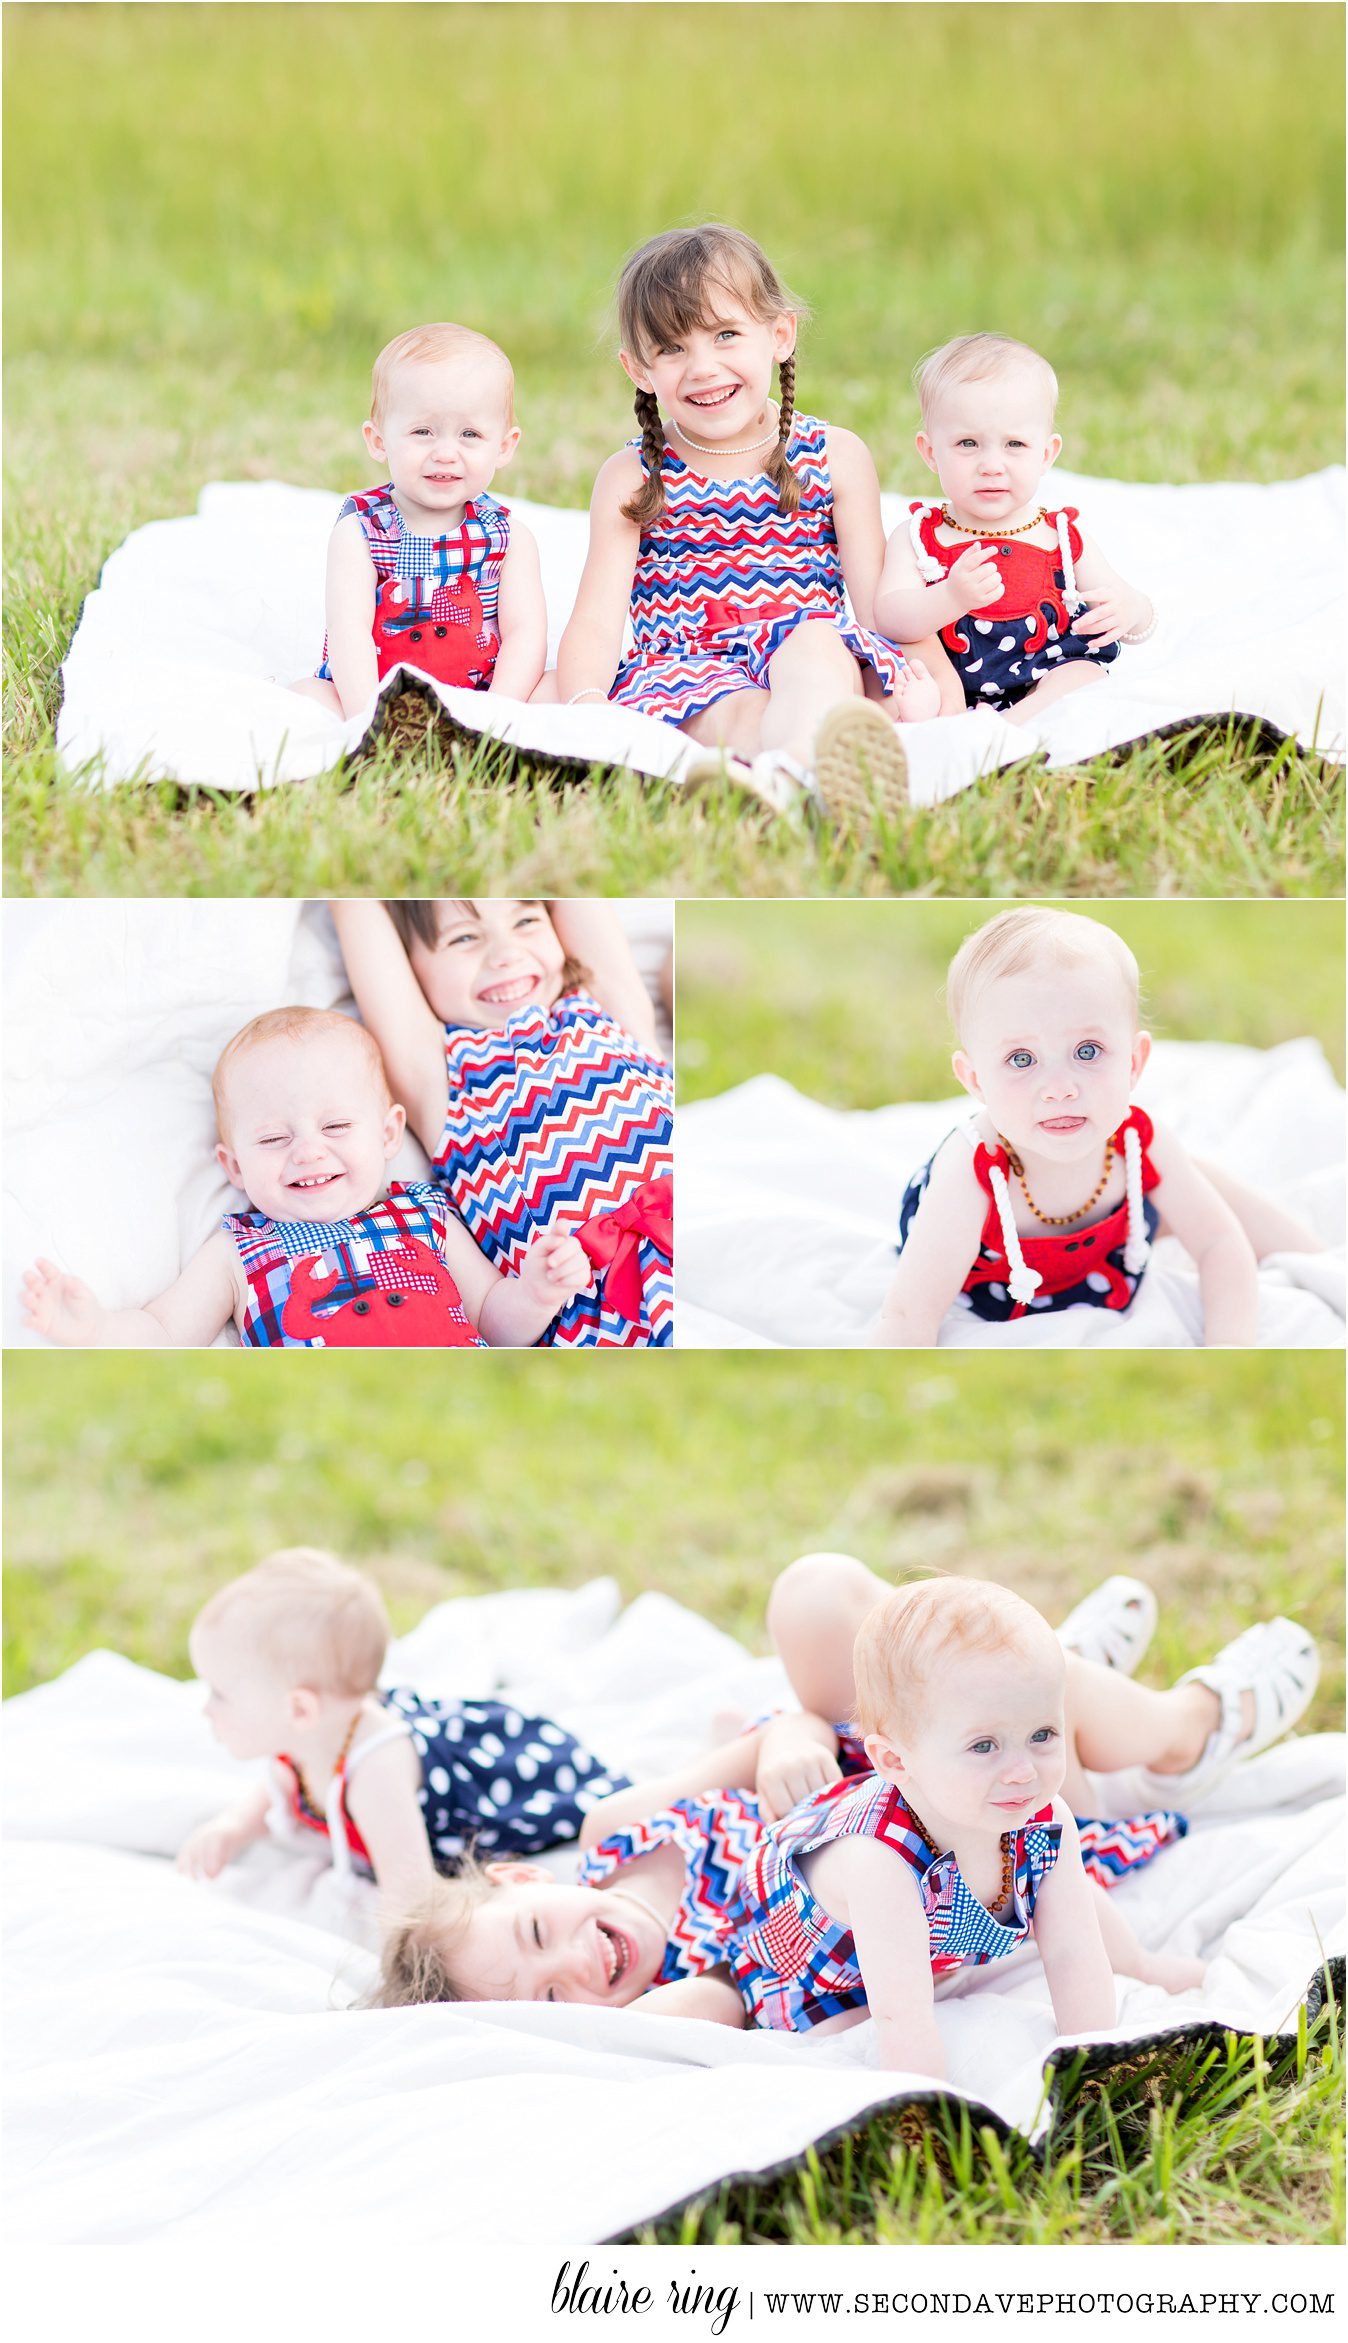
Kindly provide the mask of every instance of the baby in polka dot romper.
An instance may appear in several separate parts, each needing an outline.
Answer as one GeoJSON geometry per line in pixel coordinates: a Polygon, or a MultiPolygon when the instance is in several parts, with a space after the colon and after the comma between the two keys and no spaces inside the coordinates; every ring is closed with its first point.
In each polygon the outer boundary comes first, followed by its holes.
{"type": "Polygon", "coordinates": [[[265,1774],[233,1805],[192,1831],[179,1853],[178,1868],[195,1877],[212,1878],[272,1827],[288,1837],[312,1832],[329,1837],[335,1870],[375,1875],[384,1907],[401,1910],[426,1895],[437,1873],[451,1870],[470,1845],[499,1857],[532,1856],[553,1843],[575,1840],[588,1808],[627,1783],[560,1726],[489,1699],[434,1700],[407,1689],[378,1687],[390,1633],[382,1601],[370,1581],[329,1554],[303,1547],[281,1550],[219,1591],[197,1616],[188,1641],[193,1664],[207,1689],[206,1716],[216,1737],[233,1758],[267,1761],[265,1774]]]}

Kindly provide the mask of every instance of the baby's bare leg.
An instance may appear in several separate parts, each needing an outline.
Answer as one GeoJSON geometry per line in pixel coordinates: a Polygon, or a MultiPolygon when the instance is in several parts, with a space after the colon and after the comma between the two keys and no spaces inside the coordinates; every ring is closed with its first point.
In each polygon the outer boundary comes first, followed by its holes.
{"type": "MultiPolygon", "coordinates": [[[[559,699],[556,669],[547,669],[529,696],[531,704],[556,704],[559,699]]],[[[596,698],[587,698],[583,705],[602,706],[605,702],[596,698]]]]}
{"type": "Polygon", "coordinates": [[[1093,1880],[1091,1885],[1100,1932],[1114,1974],[1131,1977],[1177,1994],[1203,1982],[1206,1964],[1197,1958],[1144,1948],[1110,1893],[1093,1880]]]}
{"type": "Polygon", "coordinates": [[[1103,669],[1079,662],[1075,662],[1056,669],[1033,687],[1017,702],[1002,711],[1009,723],[1018,724],[1028,721],[1054,703],[1063,699],[1084,686],[1098,681],[1103,673],[1103,669]]]}
{"type": "Polygon", "coordinates": [[[341,718],[343,711],[335,685],[330,680],[309,676],[297,680],[286,687],[294,693],[310,699],[341,718]]]}
{"type": "Polygon", "coordinates": [[[851,1657],[857,1632],[865,1616],[893,1589],[852,1556],[822,1552],[799,1557],[779,1574],[769,1594],[767,1613],[769,1631],[803,1709],[832,1723],[850,1718],[855,1702],[851,1657]]]}
{"type": "Polygon", "coordinates": [[[1273,1200],[1243,1182],[1207,1158],[1196,1155],[1192,1158],[1236,1215],[1258,1259],[1276,1252],[1317,1253],[1326,1249],[1321,1239],[1304,1223],[1273,1200]]]}

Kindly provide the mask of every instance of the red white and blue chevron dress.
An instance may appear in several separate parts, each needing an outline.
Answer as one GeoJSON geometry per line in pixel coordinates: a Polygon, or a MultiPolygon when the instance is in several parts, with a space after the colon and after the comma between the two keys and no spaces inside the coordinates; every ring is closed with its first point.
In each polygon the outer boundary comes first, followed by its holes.
{"type": "Polygon", "coordinates": [[[358,1216],[334,1222],[275,1221],[257,1210],[225,1215],[222,1224],[234,1239],[249,1287],[241,1341],[247,1347],[486,1347],[467,1315],[442,1255],[450,1213],[443,1195],[429,1183],[391,1183],[386,1197],[358,1216]]]}
{"type": "MultiPolygon", "coordinates": [[[[338,512],[338,522],[353,514],[358,518],[377,579],[373,632],[380,677],[402,662],[446,684],[484,690],[490,682],[500,647],[498,615],[499,583],[510,539],[509,510],[487,494],[467,502],[460,527],[442,537],[413,536],[406,529],[390,484],[348,496],[338,512]]],[[[327,643],[316,676],[331,681],[327,643]]]]}
{"type": "MultiPolygon", "coordinates": [[[[913,1874],[926,1914],[932,1972],[939,1975],[964,1965],[982,1965],[1013,1952],[1031,1936],[1038,1890],[1058,1860],[1061,1829],[1046,1806],[1013,1835],[1012,1922],[997,1921],[966,1885],[952,1851],[933,1856],[898,1788],[872,1774],[830,1785],[767,1829],[741,1872],[727,1950],[731,1973],[756,2026],[800,2031],[867,2002],[852,1933],[816,1900],[799,1866],[802,1857],[830,1841],[857,1834],[881,1839],[906,1862],[913,1874]]],[[[1156,1814],[1113,1825],[1079,1825],[1086,1873],[1107,1886],[1123,1872],[1184,1833],[1186,1826],[1178,1816],[1156,1814]]]]}
{"type": "Polygon", "coordinates": [[[893,691],[906,663],[894,645],[847,617],[823,421],[799,414],[793,421],[787,454],[803,485],[799,511],[780,516],[777,489],[764,473],[725,482],[694,473],[668,445],[661,460],[666,511],[640,539],[630,607],[636,651],[621,664],[608,697],[675,724],[684,724],[730,692],[767,685],[769,661],[797,626],[810,618],[831,620],[858,661],[875,669],[887,695],[893,691]]]}
{"type": "Polygon", "coordinates": [[[573,992],[548,1008],[525,1007],[496,1030],[446,1029],[447,1114],[432,1170],[485,1256],[505,1273],[517,1273],[532,1237],[553,1225],[578,1235],[599,1271],[598,1285],[567,1304],[540,1339],[548,1347],[668,1347],[672,1342],[672,1072],[666,1061],[646,1052],[588,995],[573,992]]]}
{"type": "Polygon", "coordinates": [[[612,1832],[582,1856],[577,1875],[580,1884],[599,1888],[623,1865],[668,1843],[677,1846],[685,1861],[685,1884],[654,1985],[704,1975],[729,1963],[740,1872],[762,1840],[765,1828],[756,1799],[751,1792],[726,1789],[678,1800],[661,1813],[612,1832]]]}

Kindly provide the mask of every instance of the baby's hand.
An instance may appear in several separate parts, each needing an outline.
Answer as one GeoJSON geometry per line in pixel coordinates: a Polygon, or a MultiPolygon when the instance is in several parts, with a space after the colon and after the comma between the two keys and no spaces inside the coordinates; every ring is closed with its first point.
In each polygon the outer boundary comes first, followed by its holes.
{"type": "Polygon", "coordinates": [[[959,616],[992,605],[1002,599],[1003,583],[998,566],[981,542],[975,541],[962,552],[947,574],[946,584],[955,600],[959,616]]]}
{"type": "Polygon", "coordinates": [[[1102,646],[1118,642],[1123,635],[1138,626],[1146,607],[1142,597],[1110,587],[1081,590],[1082,598],[1088,606],[1087,611],[1073,622],[1071,630],[1074,634],[1087,637],[1102,646]]]}
{"type": "Polygon", "coordinates": [[[773,1822],[819,1790],[840,1779],[841,1771],[837,1758],[817,1737],[804,1733],[801,1718],[789,1715],[770,1720],[761,1735],[756,1776],[756,1796],[765,1819],[773,1822]]]}
{"type": "Polygon", "coordinates": [[[551,1301],[554,1312],[593,1284],[594,1269],[578,1239],[562,1230],[548,1230],[535,1237],[528,1249],[519,1273],[521,1283],[541,1300],[551,1301]]]}
{"type": "Polygon", "coordinates": [[[181,1847],[176,1859],[176,1868],[187,1876],[199,1879],[213,1879],[239,1855],[255,1834],[251,1828],[244,1829],[228,1815],[215,1817],[195,1829],[181,1847]]]}
{"type": "Polygon", "coordinates": [[[81,1280],[60,1270],[53,1262],[41,1258],[23,1276],[21,1297],[25,1324],[57,1344],[84,1347],[97,1344],[106,1313],[90,1288],[81,1280]]]}
{"type": "Polygon", "coordinates": [[[941,711],[941,687],[921,660],[908,656],[893,693],[893,714],[898,722],[923,721],[938,716],[941,711]]]}

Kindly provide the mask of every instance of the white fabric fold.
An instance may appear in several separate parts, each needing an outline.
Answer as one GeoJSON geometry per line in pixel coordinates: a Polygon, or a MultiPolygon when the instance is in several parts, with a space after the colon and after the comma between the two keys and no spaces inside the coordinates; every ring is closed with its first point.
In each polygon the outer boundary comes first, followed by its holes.
{"type": "MultiPolygon", "coordinates": [[[[1117,569],[1151,594],[1161,619],[1155,636],[1024,730],[987,710],[904,729],[915,802],[930,805],[1043,747],[1051,765],[1070,763],[1186,720],[1248,716],[1335,757],[1343,755],[1343,470],[1336,467],[1286,483],[1179,486],[1101,480],[1054,471],[1048,484],[1056,505],[1075,505],[1117,569]]],[[[325,545],[341,500],[330,493],[268,482],[208,484],[194,514],[141,526],[108,559],[66,655],[56,744],[65,763],[95,786],[160,777],[241,790],[312,777],[368,743],[375,727],[375,703],[347,723],[285,688],[315,667],[322,646],[325,545]]],[[[689,744],[673,727],[611,706],[533,707],[453,688],[441,693],[447,711],[466,732],[498,738],[579,776],[592,764],[618,764],[677,785],[689,761],[689,744]]],[[[585,513],[512,498],[509,507],[537,535],[550,623],[550,658],[573,605],[588,538],[585,513]]],[[[907,499],[882,499],[887,531],[905,522],[907,499]]]]}

